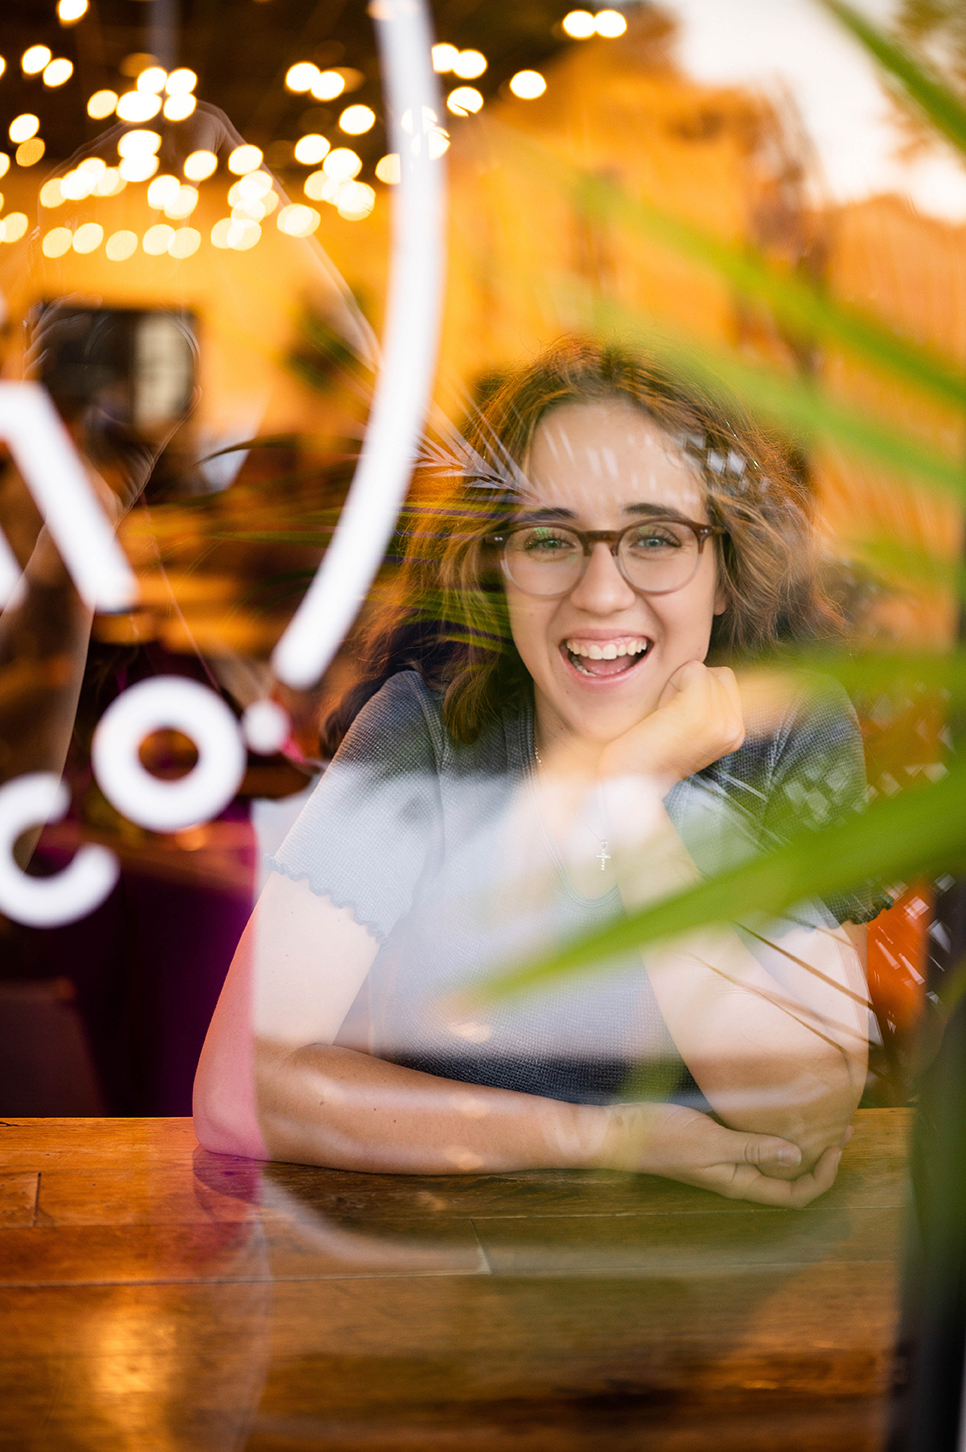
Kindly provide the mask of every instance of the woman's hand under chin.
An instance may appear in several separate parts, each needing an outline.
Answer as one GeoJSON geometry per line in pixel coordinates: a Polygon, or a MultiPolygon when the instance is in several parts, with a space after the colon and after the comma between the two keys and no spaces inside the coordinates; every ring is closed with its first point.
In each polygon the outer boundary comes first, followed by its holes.
{"type": "Polygon", "coordinates": [[[728,667],[708,667],[695,659],[679,667],[667,682],[656,709],[605,748],[599,765],[602,779],[644,775],[661,781],[665,791],[676,782],[697,772],[742,746],[745,736],[745,725],[736,677],[728,667]]]}

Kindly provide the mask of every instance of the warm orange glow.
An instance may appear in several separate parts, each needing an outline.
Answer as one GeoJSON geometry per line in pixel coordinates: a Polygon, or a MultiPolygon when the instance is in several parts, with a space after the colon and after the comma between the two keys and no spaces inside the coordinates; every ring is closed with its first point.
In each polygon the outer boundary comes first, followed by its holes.
{"type": "Polygon", "coordinates": [[[17,148],[15,155],[18,165],[25,167],[32,166],[41,160],[45,152],[45,144],[42,139],[35,137],[20,144],[17,148]]]}
{"type": "Polygon", "coordinates": [[[28,228],[29,223],[26,214],[19,212],[10,213],[0,225],[3,229],[3,241],[10,243],[18,240],[24,236],[28,228]]]}

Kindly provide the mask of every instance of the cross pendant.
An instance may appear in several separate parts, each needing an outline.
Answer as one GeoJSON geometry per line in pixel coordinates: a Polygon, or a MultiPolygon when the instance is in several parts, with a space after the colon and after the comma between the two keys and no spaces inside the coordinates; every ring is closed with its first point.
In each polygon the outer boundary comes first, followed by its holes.
{"type": "Polygon", "coordinates": [[[601,871],[604,872],[606,868],[606,864],[611,858],[607,851],[607,844],[605,840],[602,844],[600,853],[596,854],[597,858],[600,862],[601,866],[601,871]]]}

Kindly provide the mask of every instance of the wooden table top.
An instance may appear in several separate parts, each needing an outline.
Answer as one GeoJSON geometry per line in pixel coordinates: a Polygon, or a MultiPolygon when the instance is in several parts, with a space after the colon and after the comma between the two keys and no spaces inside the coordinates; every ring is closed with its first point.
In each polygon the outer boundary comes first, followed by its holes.
{"type": "Polygon", "coordinates": [[[521,1452],[648,1448],[648,1452],[762,1452],[765,1448],[865,1452],[880,1448],[896,1307],[910,1111],[861,1110],[835,1187],[804,1212],[741,1205],[670,1182],[610,1172],[540,1172],[450,1177],[365,1175],[212,1156],[195,1143],[190,1120],[14,1120],[0,1123],[0,1448],[23,1452],[217,1452],[245,1448],[252,1452],[422,1452],[498,1448],[521,1452]]]}

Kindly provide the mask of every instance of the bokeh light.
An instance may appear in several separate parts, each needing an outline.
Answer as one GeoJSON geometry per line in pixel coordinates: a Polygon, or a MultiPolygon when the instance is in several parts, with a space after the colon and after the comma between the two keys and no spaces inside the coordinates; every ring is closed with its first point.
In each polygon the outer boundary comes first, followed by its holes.
{"type": "Polygon", "coordinates": [[[41,188],[39,196],[40,204],[46,208],[54,208],[62,204],[65,199],[61,189],[61,179],[53,178],[45,183],[41,188]]]}
{"type": "Polygon", "coordinates": [[[126,133],[120,137],[117,143],[117,149],[120,156],[126,159],[156,154],[160,148],[161,142],[160,134],[152,130],[135,130],[126,133]]]}
{"type": "Polygon", "coordinates": [[[113,261],[123,261],[128,259],[136,252],[138,244],[138,238],[136,233],[125,228],[114,233],[108,238],[105,249],[107,257],[113,261]]]}
{"type": "Polygon", "coordinates": [[[38,137],[34,137],[20,144],[14,154],[19,167],[27,167],[34,165],[42,159],[46,149],[44,141],[38,137]]]}
{"type": "Polygon", "coordinates": [[[349,180],[357,176],[362,167],[361,158],[352,150],[348,148],[336,148],[327,155],[323,163],[323,170],[326,175],[336,180],[342,181],[349,180]]]}
{"type": "Polygon", "coordinates": [[[614,9],[606,9],[597,13],[595,20],[595,28],[598,35],[607,38],[616,38],[625,33],[627,27],[626,18],[614,9]]]}
{"type": "Polygon", "coordinates": [[[194,111],[197,103],[194,95],[188,92],[174,94],[168,97],[163,106],[163,114],[168,121],[179,121],[187,119],[194,111]]]}
{"type": "Polygon", "coordinates": [[[197,85],[198,78],[195,72],[185,66],[174,70],[167,77],[165,88],[169,96],[189,94],[194,91],[197,85]]]}
{"type": "Polygon", "coordinates": [[[340,188],[336,204],[339,215],[347,220],[362,220],[372,212],[375,201],[375,192],[369,185],[356,181],[345,182],[340,188]]]}
{"type": "Polygon", "coordinates": [[[149,66],[138,75],[136,82],[136,88],[140,91],[157,94],[164,89],[168,78],[165,70],[159,66],[149,66]]]}
{"type": "Polygon", "coordinates": [[[470,80],[479,77],[486,71],[488,62],[485,56],[477,50],[469,49],[458,53],[451,66],[452,72],[462,79],[470,80]]]}
{"type": "Polygon", "coordinates": [[[472,87],[465,86],[457,88],[448,95],[446,103],[449,110],[455,115],[462,116],[479,112],[484,104],[484,98],[478,90],[472,87]]]}
{"type": "Polygon", "coordinates": [[[304,136],[295,144],[294,153],[296,161],[308,165],[316,165],[325,157],[331,148],[328,140],[320,134],[311,133],[304,136]]]}
{"type": "Polygon", "coordinates": [[[168,250],[169,245],[175,234],[173,228],[164,222],[150,227],[145,231],[141,244],[145,253],[154,256],[165,254],[168,250]]]}
{"type": "Polygon", "coordinates": [[[593,14],[585,10],[577,10],[567,13],[562,22],[562,29],[567,36],[573,39],[584,40],[596,34],[596,22],[593,14]]]}
{"type": "Polygon", "coordinates": [[[319,68],[310,62],[300,62],[291,66],[285,75],[285,86],[294,93],[304,93],[309,91],[320,76],[319,68]]]}
{"type": "Polygon", "coordinates": [[[247,144],[235,148],[228,157],[228,169],[236,175],[244,175],[260,167],[263,159],[263,152],[256,146],[247,144]]]}
{"type": "Polygon", "coordinates": [[[192,227],[183,227],[176,230],[168,245],[168,254],[177,259],[182,260],[194,254],[199,248],[201,241],[201,233],[192,227]]]}
{"type": "Polygon", "coordinates": [[[104,89],[93,93],[87,103],[87,114],[93,119],[104,119],[115,112],[118,101],[118,94],[112,90],[104,89]]]}
{"type": "Polygon", "coordinates": [[[509,88],[514,95],[521,99],[534,99],[546,92],[546,81],[540,73],[534,70],[522,70],[514,75],[510,81],[509,88]]]}
{"type": "Polygon", "coordinates": [[[8,243],[14,242],[21,239],[25,234],[29,225],[28,217],[23,212],[13,212],[2,222],[3,232],[3,240],[8,243]]]}
{"type": "Polygon", "coordinates": [[[158,157],[147,154],[124,157],[119,164],[118,171],[125,182],[137,183],[146,181],[154,175],[158,169],[158,157]]]}
{"type": "Polygon", "coordinates": [[[104,236],[103,228],[100,224],[89,222],[83,224],[74,232],[72,245],[75,252],[82,254],[88,254],[94,251],[100,246],[104,236]]]}
{"type": "Polygon", "coordinates": [[[316,230],[321,220],[320,214],[312,208],[299,204],[291,204],[282,208],[278,213],[277,222],[278,229],[282,232],[295,237],[306,237],[316,230]]]}
{"type": "Polygon", "coordinates": [[[451,73],[459,53],[457,48],[447,43],[437,43],[432,48],[432,62],[434,70],[438,73],[442,74],[451,73]]]}
{"type": "Polygon", "coordinates": [[[401,165],[399,153],[389,153],[380,159],[375,168],[375,176],[386,185],[397,185],[401,179],[401,165]]]}
{"type": "Polygon", "coordinates": [[[372,127],[376,118],[375,113],[369,106],[357,104],[348,107],[341,113],[338,124],[341,130],[351,135],[361,135],[367,133],[372,127]]]}
{"type": "Polygon", "coordinates": [[[162,210],[172,201],[176,199],[180,190],[181,184],[177,177],[169,174],[164,174],[156,177],[150,184],[147,190],[147,201],[149,206],[157,210],[162,210]]]}
{"type": "Polygon", "coordinates": [[[72,75],[74,70],[73,63],[67,58],[56,58],[47,65],[43,72],[43,82],[49,88],[56,88],[66,83],[72,75]]]}
{"type": "Polygon", "coordinates": [[[25,75],[36,75],[41,73],[52,59],[52,52],[46,45],[38,44],[28,48],[21,57],[21,67],[25,75]]]}
{"type": "Polygon", "coordinates": [[[40,122],[37,116],[29,113],[25,113],[16,117],[9,125],[8,133],[11,141],[18,144],[33,137],[39,132],[40,122]]]}
{"type": "Polygon", "coordinates": [[[319,73],[310,88],[313,98],[322,101],[327,101],[335,99],[345,91],[345,79],[337,71],[327,70],[319,73]]]}
{"type": "Polygon", "coordinates": [[[88,12],[88,0],[59,0],[57,8],[58,19],[62,25],[72,24],[79,20],[88,12]]]}
{"type": "Polygon", "coordinates": [[[218,164],[218,159],[214,152],[202,149],[191,153],[185,160],[183,167],[185,176],[191,181],[198,182],[205,180],[216,171],[218,164]]]}
{"type": "Polygon", "coordinates": [[[69,227],[57,227],[52,229],[44,236],[41,246],[42,253],[49,258],[57,258],[64,255],[71,249],[73,237],[69,227]]]}
{"type": "Polygon", "coordinates": [[[120,119],[137,124],[154,118],[161,109],[161,98],[153,93],[134,90],[124,93],[119,97],[116,107],[116,113],[120,119]]]}

